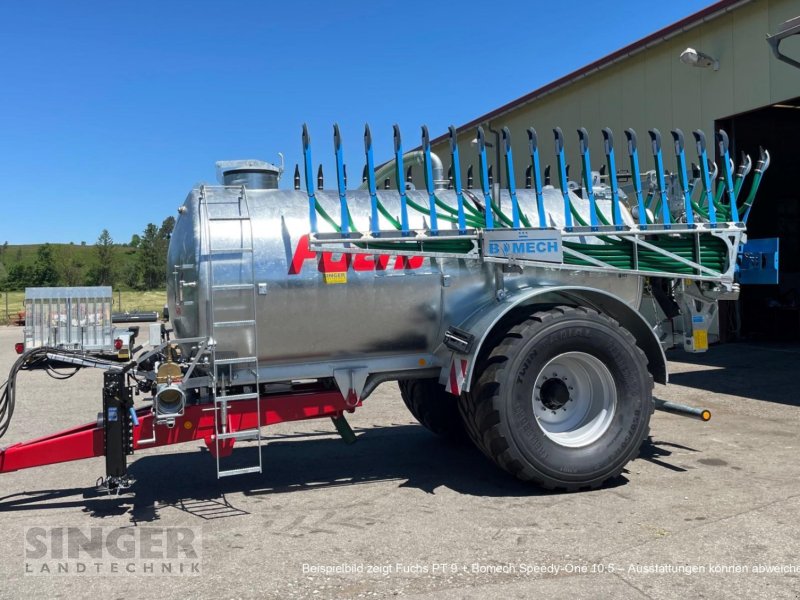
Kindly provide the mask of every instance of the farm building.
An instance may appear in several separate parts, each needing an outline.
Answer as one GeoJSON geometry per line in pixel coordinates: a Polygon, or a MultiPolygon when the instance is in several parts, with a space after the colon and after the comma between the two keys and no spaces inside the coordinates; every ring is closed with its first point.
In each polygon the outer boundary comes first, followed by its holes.
{"type": "MultiPolygon", "coordinates": [[[[653,157],[646,151],[647,129],[658,128],[665,138],[666,169],[674,171],[674,158],[669,151],[669,130],[680,127],[687,135],[687,150],[692,150],[690,130],[700,128],[710,136],[712,131],[723,127],[731,138],[731,155],[738,162],[742,151],[757,159],[759,145],[769,149],[772,160],[748,223],[749,238],[780,238],[780,284],[744,286],[739,302],[731,302],[721,311],[720,333],[723,340],[742,335],[767,339],[800,338],[800,192],[796,180],[800,134],[800,69],[778,59],[766,39],[788,20],[800,15],[800,4],[795,0],[722,0],[638,41],[458,127],[462,169],[475,161],[474,128],[482,125],[494,149],[490,154],[494,185],[504,186],[505,169],[500,151],[500,130],[507,126],[511,130],[517,187],[524,185],[524,173],[530,161],[526,129],[534,126],[539,133],[543,168],[554,161],[550,131],[558,125],[565,132],[567,159],[573,166],[572,180],[580,180],[577,127],[585,127],[590,133],[590,150],[598,167],[604,160],[601,129],[609,126],[615,133],[620,172],[627,167],[623,132],[627,127],[638,131],[643,171],[653,168],[653,157]]],[[[783,40],[780,51],[800,61],[800,35],[783,40]]],[[[433,151],[443,157],[449,156],[448,138],[444,135],[432,141],[433,151]]],[[[422,187],[422,172],[415,176],[416,187],[422,187]]]]}

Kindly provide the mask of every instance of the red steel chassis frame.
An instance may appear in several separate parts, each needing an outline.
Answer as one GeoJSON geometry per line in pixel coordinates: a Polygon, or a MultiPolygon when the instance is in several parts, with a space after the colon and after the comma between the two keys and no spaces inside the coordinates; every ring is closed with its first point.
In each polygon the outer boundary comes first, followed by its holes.
{"type": "MultiPolygon", "coordinates": [[[[11,445],[0,450],[0,473],[65,462],[103,456],[105,451],[103,425],[90,423],[40,438],[11,445]]],[[[212,454],[216,452],[214,441],[216,411],[212,403],[187,406],[184,415],[175,419],[174,427],[156,426],[150,407],[137,408],[138,425],[133,427],[134,450],[138,450],[188,442],[203,439],[212,454]]],[[[263,396],[260,400],[262,426],[285,422],[327,417],[337,417],[354,409],[338,391],[318,391],[263,396]]],[[[234,431],[253,428],[258,424],[255,400],[241,400],[228,404],[228,431],[234,431]]],[[[228,455],[233,449],[233,439],[227,439],[219,444],[221,456],[228,455]]]]}

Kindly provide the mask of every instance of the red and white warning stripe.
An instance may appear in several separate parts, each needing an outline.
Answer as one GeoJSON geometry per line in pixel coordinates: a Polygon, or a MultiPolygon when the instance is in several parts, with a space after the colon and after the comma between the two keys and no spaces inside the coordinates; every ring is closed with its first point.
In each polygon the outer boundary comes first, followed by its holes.
{"type": "Polygon", "coordinates": [[[454,357],[451,359],[449,376],[446,387],[446,391],[455,395],[460,395],[464,382],[466,378],[468,362],[466,359],[454,357]]]}

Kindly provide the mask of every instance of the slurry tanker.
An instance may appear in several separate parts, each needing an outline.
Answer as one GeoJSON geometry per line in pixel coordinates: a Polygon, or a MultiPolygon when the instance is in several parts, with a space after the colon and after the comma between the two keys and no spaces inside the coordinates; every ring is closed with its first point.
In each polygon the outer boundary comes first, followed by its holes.
{"type": "Polygon", "coordinates": [[[638,454],[655,407],[707,419],[708,411],[653,400],[653,382],[668,383],[664,350],[678,345],[693,353],[707,350],[720,299],[736,299],[739,290],[737,256],[745,238],[745,225],[770,155],[762,150],[755,164],[747,156],[738,167],[731,162],[726,132],[715,132],[717,164],[709,159],[704,132],[692,131],[697,167],[687,170],[684,133],[672,130],[671,172],[665,168],[660,131],[647,132],[653,170],[641,173],[636,132],[625,130],[626,190],[621,187],[612,131],[603,129],[604,176],[591,169],[588,131],[578,129],[582,181],[568,182],[562,130],[554,129],[556,186],[541,177],[539,136],[533,128],[526,131],[527,184],[517,190],[510,130],[501,131],[506,187],[492,186],[483,129],[474,132],[480,185],[463,184],[456,129],[449,129],[450,169],[447,177],[423,126],[421,148],[405,154],[398,127],[394,130],[394,160],[375,168],[369,127],[364,134],[365,168],[360,189],[347,189],[340,132],[334,127],[337,188],[326,192],[315,178],[308,130],[302,128],[304,166],[295,170],[295,189],[278,189],[281,168],[259,161],[218,162],[221,185],[197,185],[179,209],[166,264],[169,323],[150,326],[150,342],[122,366],[62,348],[40,347],[25,352],[14,364],[0,403],[0,436],[7,431],[13,412],[19,370],[60,366],[104,368],[101,413],[96,421],[43,438],[9,446],[0,451],[0,472],[97,456],[106,457],[105,489],[118,492],[131,486],[127,457],[142,449],[199,440],[208,446],[219,477],[261,471],[265,426],[288,421],[330,417],[345,440],[355,439],[344,416],[362,407],[380,384],[395,380],[406,405],[423,426],[438,434],[471,441],[491,460],[514,476],[548,488],[571,490],[596,487],[616,476],[638,454]],[[423,167],[425,187],[417,190],[405,180],[407,164],[423,167]],[[243,465],[233,448],[258,446],[243,465]]]}

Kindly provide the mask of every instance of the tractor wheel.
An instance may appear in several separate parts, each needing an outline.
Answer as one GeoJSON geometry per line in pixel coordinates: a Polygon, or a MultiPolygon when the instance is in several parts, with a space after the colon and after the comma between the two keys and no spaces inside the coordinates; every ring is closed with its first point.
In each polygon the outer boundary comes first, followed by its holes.
{"type": "Polygon", "coordinates": [[[501,467],[522,480],[535,482],[546,488],[572,490],[597,487],[607,480],[620,474],[626,464],[636,456],[649,431],[649,421],[654,408],[652,396],[653,380],[647,369],[647,359],[631,334],[612,319],[588,308],[561,306],[534,315],[514,326],[483,357],[477,366],[470,392],[462,394],[459,405],[469,436],[482,451],[501,467]]]}
{"type": "Polygon", "coordinates": [[[426,428],[434,433],[456,441],[465,439],[464,425],[459,413],[458,398],[446,391],[437,379],[409,379],[397,381],[404,402],[414,417],[426,428]]]}

